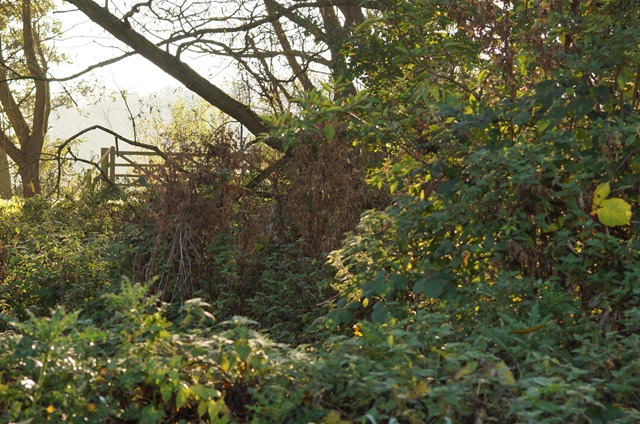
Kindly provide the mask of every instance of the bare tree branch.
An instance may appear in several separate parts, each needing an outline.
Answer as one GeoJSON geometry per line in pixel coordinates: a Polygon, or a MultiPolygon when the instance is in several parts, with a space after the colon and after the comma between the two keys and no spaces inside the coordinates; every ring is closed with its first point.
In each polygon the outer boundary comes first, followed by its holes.
{"type": "MultiPolygon", "coordinates": [[[[233,98],[207,80],[186,64],[171,54],[160,49],[154,44],[108,11],[91,0],[64,0],[78,8],[94,22],[138,53],[183,84],[187,88],[200,96],[214,106],[235,119],[256,136],[267,132],[267,127],[259,116],[251,109],[233,98]]],[[[270,146],[282,151],[282,144],[271,142],[270,146]]]]}
{"type": "Polygon", "coordinates": [[[57,146],[58,155],[68,144],[77,139],[83,135],[87,133],[95,130],[99,130],[107,133],[113,136],[117,139],[127,143],[133,146],[144,148],[153,151],[161,157],[166,160],[167,157],[165,153],[156,146],[136,141],[123,136],[116,132],[112,130],[101,125],[94,125],[84,129],[80,131],[68,138],[61,144],[57,146]]]}
{"type": "MultiPolygon", "coordinates": [[[[67,149],[67,152],[71,157],[73,161],[87,164],[91,165],[97,169],[100,173],[105,181],[111,186],[115,186],[115,183],[110,180],[109,177],[105,171],[100,165],[101,164],[85,159],[81,158],[74,154],[71,149],[67,149]]],[[[59,198],[60,192],[62,172],[62,161],[61,150],[56,157],[57,163],[57,175],[56,180],[57,194],[59,198]]]]}
{"type": "MultiPolygon", "coordinates": [[[[166,160],[167,158],[166,154],[157,147],[149,144],[139,142],[129,139],[110,129],[100,125],[93,125],[78,132],[65,140],[64,142],[57,146],[57,152],[56,156],[57,162],[57,178],[56,176],[58,191],[60,188],[62,169],[62,151],[73,141],[87,133],[95,130],[99,130],[107,133],[122,141],[134,146],[144,148],[153,151],[161,157],[166,160]]],[[[98,169],[106,180],[112,185],[112,183],[102,169],[99,164],[78,157],[69,149],[67,149],[67,153],[71,155],[74,161],[90,164],[98,169]]]]}
{"type": "MultiPolygon", "coordinates": [[[[287,60],[290,66],[299,79],[303,87],[307,91],[312,91],[314,87],[306,73],[302,71],[302,69],[295,56],[291,54],[285,54],[287,60]]],[[[293,50],[283,28],[278,19],[272,20],[272,25],[283,50],[289,52],[293,50]]],[[[269,15],[271,17],[276,14],[276,0],[265,0],[265,4],[269,15]]]]}

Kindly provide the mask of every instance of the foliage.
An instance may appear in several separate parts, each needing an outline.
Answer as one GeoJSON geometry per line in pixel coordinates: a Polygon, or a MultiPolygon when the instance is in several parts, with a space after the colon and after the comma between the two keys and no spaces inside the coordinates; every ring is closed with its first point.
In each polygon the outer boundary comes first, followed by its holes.
{"type": "MultiPolygon", "coordinates": [[[[125,283],[118,294],[108,295],[105,303],[111,318],[99,325],[79,319],[77,314],[58,309],[48,318],[31,318],[22,323],[14,323],[17,333],[5,333],[1,339],[0,404],[3,410],[2,421],[34,420],[105,421],[113,419],[138,422],[401,422],[482,421],[491,417],[501,417],[502,422],[614,421],[623,423],[638,420],[640,412],[632,407],[635,386],[627,378],[640,374],[640,365],[632,352],[639,339],[609,334],[609,348],[586,338],[573,352],[586,367],[578,368],[551,350],[526,351],[545,342],[555,328],[520,336],[501,331],[458,342],[460,328],[445,315],[420,313],[410,319],[379,325],[361,322],[353,336],[329,338],[318,351],[305,345],[295,350],[272,342],[252,329],[254,322],[238,318],[216,325],[207,305],[197,299],[185,303],[181,319],[172,323],[166,319],[166,306],[145,295],[148,287],[125,283]],[[498,355],[497,335],[505,345],[524,356],[515,368],[498,355]],[[621,351],[630,355],[611,358],[622,366],[610,371],[602,359],[621,351]]],[[[640,323],[637,317],[630,317],[637,327],[640,323]]]]}
{"type": "Polygon", "coordinates": [[[3,254],[2,265],[2,279],[0,283],[0,312],[17,318],[26,318],[29,310],[32,314],[41,315],[57,305],[68,305],[76,309],[98,302],[102,293],[108,290],[121,279],[121,267],[126,256],[116,234],[124,209],[98,195],[79,201],[73,199],[63,200],[55,204],[41,197],[22,200],[16,199],[0,203],[0,231],[3,254]]]}
{"type": "Polygon", "coordinates": [[[3,413],[2,420],[16,421],[29,419],[41,422],[47,420],[80,422],[86,419],[95,422],[116,418],[128,421],[154,423],[161,419],[209,420],[213,422],[229,422],[232,412],[227,405],[237,406],[236,414],[243,414],[244,403],[251,396],[247,391],[247,384],[260,379],[260,371],[271,350],[278,349],[249,329],[247,322],[228,323],[229,330],[211,334],[212,315],[203,308],[203,304],[194,300],[186,303],[182,321],[174,325],[163,317],[164,307],[155,307],[155,298],[144,298],[147,287],[124,284],[120,294],[107,296],[106,303],[111,318],[99,328],[90,322],[78,320],[78,313],[69,314],[58,308],[50,318],[31,318],[23,323],[15,324],[20,334],[3,336],[2,371],[0,397],[3,413]]]}
{"type": "Polygon", "coordinates": [[[415,0],[373,13],[343,45],[349,81],[360,79],[364,89],[356,94],[340,85],[306,93],[298,102],[301,112],[271,118],[272,129],[286,147],[279,169],[252,185],[274,158],[213,123],[216,118],[198,109],[178,109],[173,125],[163,133],[169,145],[201,156],[196,160],[177,156],[149,179],[150,191],[124,203],[98,202],[89,192],[81,202],[50,204],[42,199],[3,206],[0,254],[4,311],[20,318],[0,338],[0,408],[2,421],[249,422],[394,423],[468,422],[481,423],[637,422],[640,418],[640,363],[637,357],[640,329],[638,206],[639,6],[620,2],[520,2],[415,0]],[[71,293],[87,309],[99,303],[102,314],[55,309],[45,318],[44,308],[69,301],[71,293]],[[328,259],[336,275],[331,279],[322,261],[365,207],[369,209],[328,259]],[[116,291],[113,280],[128,272],[151,283],[141,286],[126,282],[116,291]],[[62,287],[67,290],[50,302],[39,290],[62,287]],[[75,225],[67,225],[72,215],[83,218],[75,225]],[[335,100],[325,93],[344,93],[335,100]]]}
{"type": "Polygon", "coordinates": [[[601,223],[609,227],[617,226],[630,225],[631,214],[631,205],[623,199],[617,198],[612,198],[606,199],[610,192],[610,185],[608,182],[599,185],[594,191],[591,214],[596,215],[601,223]]]}
{"type": "MultiPolygon", "coordinates": [[[[315,320],[327,313],[328,309],[327,298],[333,293],[329,287],[332,273],[330,268],[325,266],[316,259],[303,254],[305,247],[303,241],[286,245],[268,247],[254,260],[252,274],[246,273],[242,278],[246,286],[246,293],[240,311],[242,315],[250,317],[259,323],[275,340],[292,344],[309,343],[324,336],[309,328],[315,320]]],[[[229,303],[226,298],[223,303],[229,303]]]]}
{"type": "MultiPolygon", "coordinates": [[[[637,159],[637,85],[628,78],[620,83],[620,72],[637,67],[637,51],[627,42],[638,38],[636,12],[615,7],[613,2],[596,6],[544,3],[533,9],[518,1],[502,8],[492,2],[414,2],[401,5],[385,20],[373,20],[363,31],[363,37],[382,37],[390,31],[403,43],[394,56],[395,64],[406,72],[388,87],[372,83],[372,93],[346,107],[368,125],[361,131],[363,141],[375,145],[394,144],[406,152],[404,160],[386,164],[372,179],[373,184],[385,184],[398,193],[393,207],[366,214],[358,230],[332,258],[355,302],[363,300],[373,321],[383,321],[389,314],[402,317],[416,308],[436,308],[445,303],[462,307],[496,301],[495,286],[501,279],[543,281],[544,291],[526,292],[527,283],[515,283],[510,296],[540,299],[567,294],[584,315],[594,314],[615,326],[615,317],[637,304],[632,292],[637,268],[633,258],[638,249],[637,226],[632,216],[633,189],[639,182],[634,164],[637,159]],[[590,200],[602,182],[609,182],[621,198],[594,201],[596,219],[591,215],[590,200]],[[457,71],[449,74],[431,64],[443,64],[446,56],[457,71]],[[616,53],[613,59],[602,54],[603,44],[616,53]],[[403,311],[391,311],[397,303],[403,311]]],[[[337,310],[347,322],[356,304],[337,310]]],[[[512,302],[516,308],[527,302],[512,302]]]]}
{"type": "MultiPolygon", "coordinates": [[[[570,390],[592,398],[613,414],[615,396],[608,396],[621,369],[635,366],[632,359],[619,364],[611,358],[630,352],[621,340],[636,337],[639,270],[636,255],[640,248],[637,223],[638,151],[638,80],[631,77],[638,70],[638,9],[619,8],[619,3],[506,2],[418,1],[398,4],[390,14],[363,25],[359,36],[371,45],[384,46],[378,40],[398,40],[394,50],[383,50],[379,56],[391,69],[372,70],[354,63],[351,71],[368,73],[368,91],[341,103],[343,113],[358,117],[362,144],[403,153],[402,160],[389,160],[369,181],[396,194],[392,207],[365,213],[357,229],[330,258],[341,281],[334,286],[343,295],[324,324],[346,331],[361,319],[380,324],[423,313],[444,314],[461,322],[457,342],[475,344],[482,336],[496,345],[495,354],[512,369],[543,371],[532,358],[564,358],[561,386],[546,378],[528,381],[528,394],[534,397],[546,390],[570,390]],[[586,342],[591,350],[603,353],[596,372],[578,345],[586,342]],[[602,381],[604,385],[584,393],[580,374],[602,381]],[[526,350],[513,340],[527,334],[540,341],[526,350]],[[549,343],[533,335],[545,334],[549,343]]],[[[546,400],[533,402],[531,411],[517,410],[524,405],[510,399],[511,411],[493,410],[487,417],[509,417],[513,412],[525,421],[542,419],[546,400]]],[[[573,421],[594,419],[589,402],[562,419],[573,421]]],[[[638,399],[632,396],[623,403],[624,408],[637,408],[638,399]]]]}

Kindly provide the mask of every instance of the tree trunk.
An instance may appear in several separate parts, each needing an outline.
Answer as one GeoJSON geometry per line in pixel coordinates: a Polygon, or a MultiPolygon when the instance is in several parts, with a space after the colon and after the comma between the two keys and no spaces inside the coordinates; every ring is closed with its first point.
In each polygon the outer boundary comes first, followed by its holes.
{"type": "Polygon", "coordinates": [[[23,154],[21,163],[19,168],[19,172],[22,183],[23,195],[26,199],[42,193],[41,192],[40,175],[39,170],[41,153],[39,151],[23,154]]]}
{"type": "MultiPolygon", "coordinates": [[[[28,0],[23,0],[20,19],[22,23],[22,49],[26,66],[29,72],[26,77],[32,81],[34,87],[29,87],[25,97],[16,98],[22,89],[18,90],[10,86],[9,71],[13,73],[11,64],[7,64],[7,59],[4,54],[5,50],[0,49],[0,107],[9,124],[10,128],[0,130],[0,144],[4,158],[9,155],[18,168],[23,187],[23,193],[25,197],[31,197],[41,193],[39,170],[42,149],[45,141],[51,107],[49,83],[46,79],[47,73],[47,65],[43,47],[40,43],[40,35],[34,29],[34,22],[32,14],[32,2],[28,0]],[[27,118],[32,118],[31,126],[27,118]],[[32,109],[28,111],[30,104],[32,109]]],[[[0,187],[0,193],[4,193],[4,189],[0,187]]]]}
{"type": "Polygon", "coordinates": [[[9,168],[8,160],[6,151],[0,148],[0,198],[5,199],[9,199],[12,197],[11,180],[11,176],[9,168]]]}

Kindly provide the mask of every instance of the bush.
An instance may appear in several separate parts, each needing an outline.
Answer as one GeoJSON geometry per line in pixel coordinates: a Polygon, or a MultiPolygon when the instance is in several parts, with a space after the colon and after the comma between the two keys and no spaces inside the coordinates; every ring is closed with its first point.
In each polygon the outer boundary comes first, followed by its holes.
{"type": "Polygon", "coordinates": [[[145,297],[148,287],[124,283],[120,294],[108,295],[105,300],[111,319],[98,327],[92,322],[79,320],[78,313],[67,314],[61,307],[48,318],[33,317],[22,323],[13,323],[18,333],[4,333],[2,337],[0,404],[3,411],[2,421],[21,421],[27,419],[42,422],[47,420],[81,422],[85,420],[100,422],[115,418],[135,422],[157,422],[161,420],[205,420],[213,422],[229,422],[231,418],[247,416],[252,403],[251,386],[262,384],[266,364],[271,374],[277,374],[277,364],[268,361],[280,348],[250,329],[251,322],[239,320],[220,324],[214,333],[212,315],[196,299],[186,303],[180,323],[171,324],[163,315],[166,311],[164,306],[157,306],[157,299],[145,297]]]}
{"type": "Polygon", "coordinates": [[[113,284],[120,282],[125,248],[119,241],[119,221],[126,204],[101,199],[95,202],[66,200],[55,203],[40,197],[31,199],[3,202],[0,206],[0,220],[3,248],[3,277],[0,283],[0,312],[22,319],[27,317],[29,311],[38,315],[47,314],[49,309],[59,305],[68,305],[74,309],[85,308],[92,309],[89,305],[99,301],[101,294],[111,289],[113,284]]]}
{"type": "Polygon", "coordinates": [[[239,318],[216,324],[206,304],[195,299],[185,304],[179,321],[171,322],[166,319],[166,306],[146,294],[149,287],[124,283],[119,294],[106,295],[105,302],[111,319],[98,325],[58,308],[47,319],[33,316],[23,323],[12,323],[17,333],[5,332],[0,339],[0,402],[2,422],[33,421],[103,422],[114,419],[131,422],[302,422],[345,423],[406,422],[410,423],[491,421],[512,422],[609,422],[630,423],[640,418],[633,379],[639,375],[640,367],[635,354],[638,338],[610,335],[606,344],[596,340],[584,340],[569,356],[558,352],[539,352],[536,346],[555,332],[553,328],[523,335],[490,328],[482,335],[462,340],[463,330],[445,314],[419,313],[406,320],[383,324],[359,323],[351,336],[331,337],[316,349],[306,345],[295,349],[273,342],[256,332],[253,322],[239,318]],[[614,368],[604,359],[613,354],[614,368]]]}

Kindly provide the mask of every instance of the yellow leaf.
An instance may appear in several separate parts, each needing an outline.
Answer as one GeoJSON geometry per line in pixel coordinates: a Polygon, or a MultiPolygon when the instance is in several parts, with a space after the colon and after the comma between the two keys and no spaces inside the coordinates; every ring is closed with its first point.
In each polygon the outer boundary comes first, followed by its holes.
{"type": "Polygon", "coordinates": [[[507,385],[512,385],[516,383],[516,381],[511,371],[504,361],[501,361],[496,364],[495,368],[497,372],[498,379],[502,384],[507,385]]]}
{"type": "Polygon", "coordinates": [[[332,410],[322,419],[322,423],[325,424],[338,424],[341,420],[341,415],[340,411],[332,410]]]}
{"type": "Polygon", "coordinates": [[[465,250],[462,254],[462,267],[465,268],[468,266],[469,259],[471,255],[471,253],[470,252],[465,250]]]}
{"type": "Polygon", "coordinates": [[[474,372],[477,368],[478,366],[478,362],[476,361],[471,361],[468,363],[461,369],[455,374],[454,379],[458,380],[459,379],[474,372]]]}
{"type": "Polygon", "coordinates": [[[632,216],[630,204],[624,200],[619,198],[612,198],[602,201],[600,208],[597,209],[597,215],[600,222],[604,225],[610,227],[616,226],[629,225],[632,216]]]}
{"type": "Polygon", "coordinates": [[[601,184],[595,189],[593,197],[592,208],[594,214],[602,203],[605,198],[609,195],[611,190],[609,182],[601,184]]]}
{"type": "Polygon", "coordinates": [[[414,389],[410,391],[410,399],[414,399],[423,397],[431,393],[431,389],[425,381],[419,381],[414,389]]]}
{"type": "Polygon", "coordinates": [[[223,356],[220,363],[220,367],[222,370],[222,371],[226,373],[230,368],[230,362],[226,355],[223,355],[223,356]]]}
{"type": "Polygon", "coordinates": [[[176,396],[176,409],[179,410],[187,401],[191,392],[188,386],[184,383],[183,383],[179,385],[178,386],[176,396]]]}
{"type": "Polygon", "coordinates": [[[93,413],[96,409],[96,404],[92,402],[88,402],[86,406],[86,410],[91,413],[93,413]]]}
{"type": "Polygon", "coordinates": [[[353,331],[356,336],[360,337],[364,336],[363,335],[361,328],[356,324],[357,325],[353,325],[353,331]]]}

